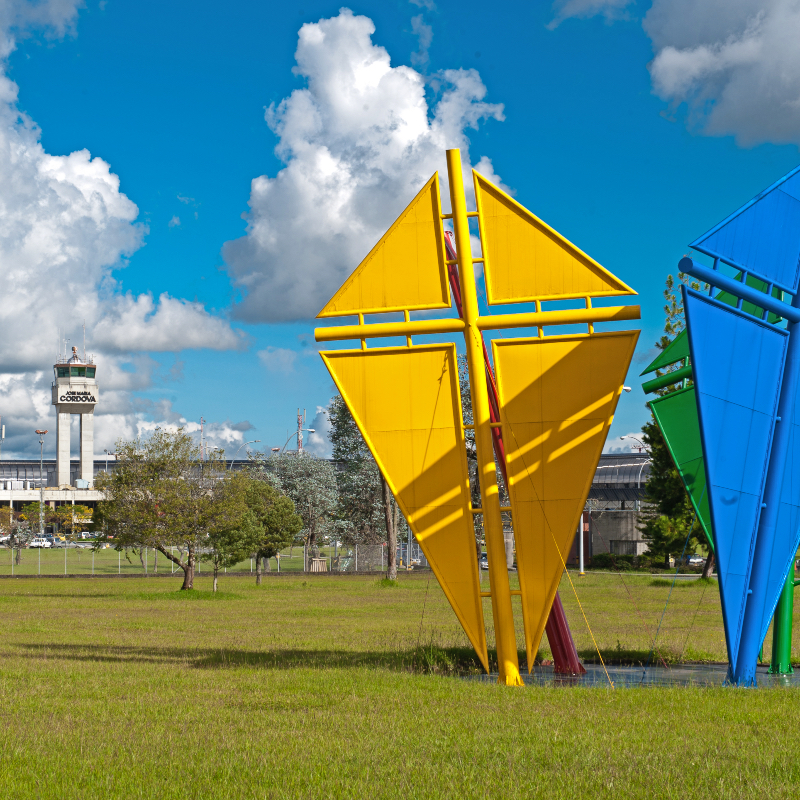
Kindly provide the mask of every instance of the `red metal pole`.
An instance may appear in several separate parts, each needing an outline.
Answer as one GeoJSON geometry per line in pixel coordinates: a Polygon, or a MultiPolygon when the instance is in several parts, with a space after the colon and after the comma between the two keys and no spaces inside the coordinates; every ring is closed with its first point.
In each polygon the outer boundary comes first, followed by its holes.
{"type": "MultiPolygon", "coordinates": [[[[576,675],[584,674],[586,671],[579,659],[559,595],[557,591],[546,625],[546,632],[552,651],[555,672],[576,675]]],[[[491,422],[500,422],[498,392],[494,373],[492,368],[483,334],[481,335],[489,398],[491,422]]],[[[492,427],[492,435],[496,460],[499,465],[507,492],[509,487],[504,445],[501,427],[492,427]]],[[[459,316],[463,317],[460,282],[456,264],[448,264],[448,272],[451,289],[459,316]]],[[[448,259],[453,261],[457,259],[453,235],[450,231],[445,231],[445,240],[448,259]]]]}

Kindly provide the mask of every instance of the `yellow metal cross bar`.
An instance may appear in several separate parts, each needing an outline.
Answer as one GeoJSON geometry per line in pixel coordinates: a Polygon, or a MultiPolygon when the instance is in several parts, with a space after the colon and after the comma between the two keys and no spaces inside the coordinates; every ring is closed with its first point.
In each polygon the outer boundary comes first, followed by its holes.
{"type": "MultiPolygon", "coordinates": [[[[499,329],[535,327],[635,320],[640,319],[640,307],[636,305],[533,312],[514,314],[477,316],[473,323],[479,331],[499,329]]],[[[429,334],[464,333],[467,327],[463,319],[448,318],[429,320],[414,320],[399,322],[364,324],[315,328],[315,340],[320,342],[341,340],[375,338],[429,334]]]]}
{"type": "Polygon", "coordinates": [[[470,380],[479,481],[481,494],[499,674],[499,682],[512,686],[523,685],[520,675],[510,589],[506,567],[505,547],[494,456],[482,337],[478,325],[479,311],[460,154],[458,148],[446,151],[452,214],[462,295],[464,331],[470,380]]]}

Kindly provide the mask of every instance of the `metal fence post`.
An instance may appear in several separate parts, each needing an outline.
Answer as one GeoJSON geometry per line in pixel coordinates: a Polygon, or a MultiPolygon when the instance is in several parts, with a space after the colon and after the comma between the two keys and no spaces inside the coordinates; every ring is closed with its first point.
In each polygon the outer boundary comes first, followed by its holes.
{"type": "Polygon", "coordinates": [[[118,573],[121,574],[121,551],[118,551],[118,573]]]}
{"type": "Polygon", "coordinates": [[[92,575],[94,575],[94,571],[95,555],[95,551],[93,548],[92,557],[92,575]]]}
{"type": "Polygon", "coordinates": [[[66,539],[65,541],[65,548],[64,546],[65,552],[64,571],[65,577],[67,574],[67,551],[68,549],[66,539]]]}
{"type": "Polygon", "coordinates": [[[358,546],[356,543],[355,548],[355,571],[357,574],[358,570],[358,546]]]}

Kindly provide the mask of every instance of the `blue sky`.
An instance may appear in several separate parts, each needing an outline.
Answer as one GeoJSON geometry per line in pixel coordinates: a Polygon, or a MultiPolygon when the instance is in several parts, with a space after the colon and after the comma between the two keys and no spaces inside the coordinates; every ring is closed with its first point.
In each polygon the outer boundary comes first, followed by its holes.
{"type": "MultiPolygon", "coordinates": [[[[643,332],[610,438],[639,430],[647,415],[638,379],[663,325],[662,286],[691,241],[798,163],[800,67],[785,33],[800,31],[798,16],[787,2],[737,3],[721,12],[714,3],[571,0],[559,3],[367,2],[348,4],[313,2],[298,4],[106,1],[30,3],[4,0],[0,25],[8,41],[3,59],[0,208],[15,208],[14,225],[0,226],[0,256],[6,277],[0,408],[8,432],[3,454],[29,455],[38,450],[32,430],[55,422],[47,394],[58,329],[77,344],[86,318],[88,348],[98,358],[102,398],[98,411],[98,450],[160,423],[197,425],[202,414],[209,422],[210,441],[231,451],[252,438],[268,447],[283,445],[299,405],[313,417],[332,395],[331,381],[312,345],[313,315],[444,158],[443,146],[456,146],[515,192],[515,197],[639,292],[643,332]],[[391,115],[408,120],[414,154],[399,152],[391,115]],[[384,82],[355,102],[361,82],[383,57],[384,82]]],[[[324,454],[322,436],[310,443],[324,454]]]]}

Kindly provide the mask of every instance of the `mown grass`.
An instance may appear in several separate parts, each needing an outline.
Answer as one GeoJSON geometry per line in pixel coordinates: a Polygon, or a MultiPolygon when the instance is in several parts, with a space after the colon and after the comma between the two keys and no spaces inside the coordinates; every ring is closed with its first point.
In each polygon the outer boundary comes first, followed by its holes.
{"type": "MultiPolygon", "coordinates": [[[[477,669],[476,661],[438,585],[426,575],[401,575],[394,588],[371,576],[268,578],[260,588],[247,578],[224,578],[216,598],[202,577],[194,594],[178,593],[179,580],[0,580],[0,713],[2,717],[0,796],[12,798],[273,798],[722,797],[793,797],[800,777],[800,695],[793,690],[663,689],[506,689],[454,677],[477,669]]],[[[645,579],[599,575],[573,579],[599,648],[611,660],[635,662],[648,654],[670,588],[645,579]]],[[[699,653],[709,660],[725,660],[716,585],[684,585],[672,595],[659,636],[667,663],[699,653]]],[[[566,578],[560,589],[580,652],[590,656],[593,646],[566,578]]],[[[550,656],[545,642],[538,657],[550,656]]]]}

